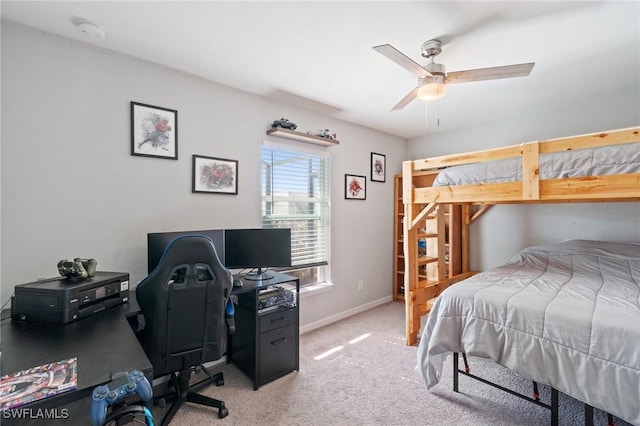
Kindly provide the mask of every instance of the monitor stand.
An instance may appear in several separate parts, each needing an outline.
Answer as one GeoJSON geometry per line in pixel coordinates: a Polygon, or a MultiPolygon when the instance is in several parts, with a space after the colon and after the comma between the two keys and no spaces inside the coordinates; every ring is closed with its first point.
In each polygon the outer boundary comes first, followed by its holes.
{"type": "Polygon", "coordinates": [[[275,276],[273,272],[268,271],[268,269],[263,269],[259,266],[257,272],[253,273],[249,273],[245,274],[244,279],[254,281],[264,281],[272,279],[275,276]]]}

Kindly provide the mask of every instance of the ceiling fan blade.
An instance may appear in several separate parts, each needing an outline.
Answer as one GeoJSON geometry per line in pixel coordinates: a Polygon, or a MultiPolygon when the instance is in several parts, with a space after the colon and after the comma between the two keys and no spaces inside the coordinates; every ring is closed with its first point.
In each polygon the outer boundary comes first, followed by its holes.
{"type": "Polygon", "coordinates": [[[460,71],[447,73],[446,80],[446,84],[452,84],[477,81],[508,78],[527,76],[529,75],[535,63],[524,63],[505,66],[477,69],[460,71]]]}
{"type": "Polygon", "coordinates": [[[390,110],[393,111],[399,110],[403,108],[417,97],[418,90],[418,86],[410,92],[397,104],[390,110]]]}
{"type": "Polygon", "coordinates": [[[376,46],[372,48],[377,51],[412,73],[419,77],[429,76],[432,74],[414,61],[396,49],[392,46],[388,44],[376,46]]]}

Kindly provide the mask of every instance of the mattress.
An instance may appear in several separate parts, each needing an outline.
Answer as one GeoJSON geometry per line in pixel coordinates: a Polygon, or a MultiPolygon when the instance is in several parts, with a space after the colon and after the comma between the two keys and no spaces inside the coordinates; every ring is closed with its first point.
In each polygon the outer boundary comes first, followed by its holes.
{"type": "Polygon", "coordinates": [[[434,304],[423,331],[418,350],[418,369],[428,389],[439,383],[445,356],[451,352],[462,352],[491,359],[530,380],[549,385],[577,399],[636,425],[640,425],[640,243],[619,243],[572,240],[553,245],[532,247],[522,250],[506,264],[474,276],[446,289],[434,304]]]}
{"type": "MultiPolygon", "coordinates": [[[[633,173],[640,173],[640,142],[628,144],[576,150],[540,155],[539,163],[540,179],[555,179],[559,178],[606,175],[633,173]]],[[[522,162],[520,158],[507,159],[483,162],[449,167],[440,172],[434,181],[433,186],[448,186],[469,184],[517,181],[522,181],[522,162]]]]}

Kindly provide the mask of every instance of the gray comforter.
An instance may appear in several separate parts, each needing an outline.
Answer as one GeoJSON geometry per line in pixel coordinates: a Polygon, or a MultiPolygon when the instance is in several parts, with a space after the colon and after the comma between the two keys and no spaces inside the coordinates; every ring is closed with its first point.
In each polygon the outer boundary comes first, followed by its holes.
{"type": "Polygon", "coordinates": [[[444,357],[451,351],[490,358],[528,379],[553,386],[560,391],[636,425],[640,425],[640,244],[599,242],[574,240],[550,246],[530,247],[520,252],[505,265],[480,274],[448,288],[434,304],[420,340],[418,352],[418,368],[427,387],[431,388],[440,380],[444,357]]]}

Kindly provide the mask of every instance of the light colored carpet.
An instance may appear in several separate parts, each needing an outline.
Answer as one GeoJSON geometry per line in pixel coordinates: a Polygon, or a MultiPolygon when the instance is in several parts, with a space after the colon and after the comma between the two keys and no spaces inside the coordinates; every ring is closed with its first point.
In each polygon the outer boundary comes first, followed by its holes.
{"type": "MultiPolygon", "coordinates": [[[[449,358],[442,382],[428,392],[415,369],[417,347],[407,347],[404,343],[404,304],[395,302],[390,302],[342,321],[302,335],[300,339],[300,370],[254,390],[251,381],[232,364],[218,364],[212,371],[224,371],[225,385],[221,387],[212,386],[205,389],[203,394],[225,400],[229,413],[228,417],[219,420],[216,410],[190,404],[180,409],[171,425],[190,426],[207,424],[234,425],[508,425],[549,425],[550,411],[466,377],[460,375],[460,393],[453,393],[451,363],[449,358]]],[[[490,361],[471,357],[472,372],[510,388],[532,393],[532,385],[505,369],[490,361]]],[[[584,425],[584,417],[582,404],[560,393],[560,425],[584,425]]],[[[595,425],[606,425],[606,415],[596,410],[595,425]]],[[[549,402],[549,388],[541,387],[543,401],[549,402]]],[[[618,420],[617,425],[629,425],[618,420]]]]}

